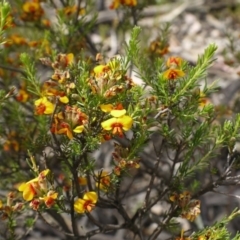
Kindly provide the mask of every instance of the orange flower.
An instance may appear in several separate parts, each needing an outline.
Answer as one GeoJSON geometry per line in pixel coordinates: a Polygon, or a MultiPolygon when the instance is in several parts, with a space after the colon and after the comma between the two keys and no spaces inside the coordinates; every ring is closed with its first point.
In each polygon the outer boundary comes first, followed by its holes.
{"type": "Polygon", "coordinates": [[[157,39],[151,42],[149,48],[150,53],[155,54],[153,55],[160,56],[158,55],[162,56],[168,53],[169,51],[169,46],[168,42],[162,41],[161,39],[157,38],[157,39]]]}
{"type": "Polygon", "coordinates": [[[46,27],[50,27],[51,25],[51,24],[50,20],[46,19],[42,19],[42,21],[41,21],[44,26],[46,27]]]}
{"type": "Polygon", "coordinates": [[[133,7],[137,5],[137,0],[114,0],[110,6],[110,9],[115,9],[119,8],[120,5],[125,5],[129,7],[133,7]]]}
{"type": "Polygon", "coordinates": [[[182,77],[186,74],[181,70],[177,69],[175,69],[172,68],[167,70],[163,73],[163,77],[169,80],[173,80],[180,77],[182,77]]]}
{"type": "Polygon", "coordinates": [[[81,200],[81,198],[78,198],[74,203],[74,210],[79,213],[90,212],[94,208],[96,203],[98,199],[96,192],[86,192],[81,200]]]}
{"type": "Polygon", "coordinates": [[[13,149],[15,152],[18,152],[20,148],[19,143],[18,141],[17,143],[17,141],[13,139],[14,140],[8,140],[4,143],[3,147],[4,151],[8,152],[9,151],[13,149]]]}
{"type": "Polygon", "coordinates": [[[46,97],[43,97],[35,101],[35,114],[39,115],[48,114],[52,114],[54,111],[54,104],[49,101],[48,101],[46,97]]]}
{"type": "Polygon", "coordinates": [[[40,19],[44,13],[44,12],[39,2],[32,0],[34,1],[25,2],[22,7],[23,12],[22,17],[21,15],[22,20],[29,21],[36,21],[40,19]]]}
{"type": "Polygon", "coordinates": [[[85,177],[78,177],[78,181],[81,186],[83,186],[87,184],[87,178],[85,177]]]}
{"type": "Polygon", "coordinates": [[[71,130],[69,124],[64,122],[60,122],[62,123],[58,124],[58,130],[56,130],[52,128],[51,130],[53,133],[60,134],[65,134],[70,140],[73,139],[73,135],[71,130]]]}
{"type": "Polygon", "coordinates": [[[21,90],[20,88],[16,97],[16,100],[20,102],[24,102],[23,103],[27,102],[27,100],[28,100],[30,96],[27,91],[23,88],[21,88],[21,90]]]}
{"type": "Polygon", "coordinates": [[[171,68],[172,67],[180,67],[182,62],[182,58],[178,57],[169,57],[166,64],[167,66],[167,67],[171,68]]]}
{"type": "Polygon", "coordinates": [[[42,200],[43,200],[45,204],[48,208],[52,207],[55,203],[56,198],[57,200],[58,194],[58,193],[54,191],[50,190],[47,194],[47,196],[45,196],[42,198],[39,199],[42,200]]]}
{"type": "Polygon", "coordinates": [[[25,38],[20,36],[21,35],[16,34],[12,34],[8,39],[7,37],[5,44],[3,44],[7,47],[14,45],[25,45],[27,44],[27,40],[25,38]]]}

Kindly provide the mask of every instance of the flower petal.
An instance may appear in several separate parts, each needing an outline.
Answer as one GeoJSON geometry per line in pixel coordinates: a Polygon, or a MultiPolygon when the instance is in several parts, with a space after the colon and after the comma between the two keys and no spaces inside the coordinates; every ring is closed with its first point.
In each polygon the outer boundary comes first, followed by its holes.
{"type": "Polygon", "coordinates": [[[116,117],[116,118],[124,116],[126,114],[126,110],[124,109],[120,110],[112,110],[110,114],[114,117],[116,117]]]}
{"type": "Polygon", "coordinates": [[[34,197],[36,194],[36,192],[32,184],[30,183],[31,184],[26,184],[25,188],[23,192],[23,199],[27,201],[31,201],[34,197]]]}
{"type": "Polygon", "coordinates": [[[86,201],[82,199],[78,198],[74,203],[74,210],[79,213],[84,213],[85,211],[84,205],[86,201]]]}
{"type": "Polygon", "coordinates": [[[111,130],[112,128],[112,124],[113,124],[117,122],[117,118],[112,118],[110,119],[109,119],[101,123],[102,128],[106,130],[111,130]]]}
{"type": "Polygon", "coordinates": [[[77,126],[73,131],[73,132],[78,133],[82,133],[83,129],[84,131],[84,127],[82,124],[81,126],[77,126]]]}
{"type": "Polygon", "coordinates": [[[120,122],[123,126],[123,128],[122,126],[123,130],[127,131],[131,128],[133,123],[133,119],[129,116],[125,116],[127,115],[123,116],[120,118],[118,118],[119,124],[120,122]]]}
{"type": "Polygon", "coordinates": [[[60,97],[59,100],[61,102],[65,104],[66,104],[70,101],[69,100],[67,96],[62,96],[64,97],[60,97]]]}
{"type": "Polygon", "coordinates": [[[113,105],[111,104],[104,104],[100,105],[100,107],[103,112],[111,112],[113,109],[113,105]]]}
{"type": "Polygon", "coordinates": [[[84,194],[83,199],[83,200],[87,200],[93,202],[91,203],[96,203],[98,199],[98,197],[97,193],[92,191],[93,192],[88,192],[84,194]]]}

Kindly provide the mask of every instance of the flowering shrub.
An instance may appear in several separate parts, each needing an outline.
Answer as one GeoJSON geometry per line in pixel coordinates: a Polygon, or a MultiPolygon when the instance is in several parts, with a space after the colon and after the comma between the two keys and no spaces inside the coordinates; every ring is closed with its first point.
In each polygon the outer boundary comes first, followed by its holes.
{"type": "Polygon", "coordinates": [[[181,56],[171,56],[167,35],[168,26],[162,29],[161,37],[147,44],[140,41],[140,37],[144,30],[136,26],[143,10],[148,4],[143,1],[113,1],[109,7],[113,11],[121,11],[126,19],[119,26],[117,34],[127,32],[131,34],[130,39],[122,45],[118,55],[107,57],[107,52],[92,40],[91,34],[102,29],[97,21],[94,1],[78,1],[75,6],[72,1],[54,1],[29,0],[25,1],[3,1],[0,7],[0,25],[1,59],[0,69],[1,89],[0,95],[1,111],[1,177],[0,188],[8,192],[6,197],[1,196],[0,207],[1,220],[7,223],[6,239],[18,239],[15,232],[19,217],[32,224],[25,226],[26,235],[39,217],[48,223],[44,213],[50,214],[57,223],[57,227],[68,239],[89,239],[93,235],[113,233],[125,228],[125,239],[161,239],[161,232],[167,232],[172,239],[231,239],[225,225],[240,213],[236,210],[219,224],[200,229],[184,232],[178,220],[181,218],[192,223],[201,216],[201,205],[200,196],[222,185],[230,184],[235,161],[234,146],[239,137],[240,116],[236,115],[232,121],[228,120],[223,123],[218,119],[215,107],[206,96],[216,90],[214,85],[200,87],[201,79],[207,76],[207,70],[213,61],[214,53],[217,48],[214,44],[210,45],[199,58],[195,67],[191,67],[181,56]],[[223,169],[217,169],[215,157],[224,146],[228,148],[230,160],[225,162],[223,169]],[[107,145],[111,154],[111,163],[107,165],[107,154],[102,158],[94,156],[95,151],[107,145]],[[108,219],[103,220],[102,215],[108,215],[116,210],[117,223],[108,219]],[[81,220],[84,216],[91,225],[88,229],[82,230],[81,220]],[[144,149],[152,147],[151,159],[144,157],[144,149]],[[159,213],[154,215],[153,208],[157,206],[162,209],[161,204],[167,206],[159,213]],[[23,215],[30,212],[36,216],[35,220],[26,219],[23,215]],[[206,183],[196,177],[200,174],[210,177],[206,183]],[[71,227],[67,226],[63,213],[71,220],[71,227]],[[141,86],[135,82],[136,75],[142,82],[141,86]],[[148,225],[154,225],[153,229],[146,231],[148,225]],[[180,227],[178,231],[172,229],[175,225],[180,227]],[[196,182],[191,183],[192,178],[196,178],[196,182]]]}

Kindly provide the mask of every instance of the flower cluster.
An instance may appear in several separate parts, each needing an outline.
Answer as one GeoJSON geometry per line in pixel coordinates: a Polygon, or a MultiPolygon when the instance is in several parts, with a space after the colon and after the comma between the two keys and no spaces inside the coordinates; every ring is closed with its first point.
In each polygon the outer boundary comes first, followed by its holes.
{"type": "Polygon", "coordinates": [[[183,218],[185,218],[192,222],[192,220],[193,222],[200,213],[200,201],[198,200],[192,199],[191,201],[191,195],[188,191],[184,191],[184,192],[179,194],[175,193],[171,196],[170,197],[170,201],[171,201],[179,206],[178,207],[181,209],[181,214],[179,215],[183,218]]]}
{"type": "Polygon", "coordinates": [[[87,115],[82,112],[81,113],[81,109],[74,106],[73,107],[67,106],[66,106],[64,112],[58,112],[60,113],[54,115],[54,120],[51,127],[51,132],[55,134],[63,134],[67,136],[70,140],[73,139],[73,133],[82,133],[84,129],[84,125],[88,123],[88,119],[87,115]]]}
{"type": "Polygon", "coordinates": [[[130,78],[125,75],[125,71],[121,68],[121,64],[119,59],[115,58],[113,58],[110,62],[104,65],[99,65],[94,68],[93,71],[92,75],[88,80],[89,85],[92,90],[93,94],[99,94],[108,99],[113,97],[127,90],[131,89],[134,85],[134,84],[131,78],[130,78]]]}
{"type": "Polygon", "coordinates": [[[54,70],[50,80],[46,81],[43,85],[42,90],[42,97],[35,101],[35,113],[38,115],[43,115],[54,114],[52,124],[50,129],[53,134],[62,134],[67,136],[70,140],[73,139],[73,133],[82,133],[84,129],[84,125],[88,124],[88,117],[81,109],[74,105],[69,105],[69,96],[75,88],[75,83],[71,79],[69,69],[74,61],[74,57],[72,53],[68,54],[58,54],[54,62],[52,62],[48,59],[41,59],[42,63],[46,65],[51,66],[54,70]],[[63,108],[62,105],[66,105],[63,108]]]}
{"type": "Polygon", "coordinates": [[[49,183],[47,179],[47,176],[50,172],[49,168],[39,173],[38,177],[35,178],[25,183],[20,184],[19,188],[17,189],[22,192],[23,192],[23,199],[26,201],[30,201],[30,207],[35,210],[39,209],[41,203],[44,202],[46,207],[49,208],[53,206],[59,194],[50,188],[52,187],[49,183]]]}

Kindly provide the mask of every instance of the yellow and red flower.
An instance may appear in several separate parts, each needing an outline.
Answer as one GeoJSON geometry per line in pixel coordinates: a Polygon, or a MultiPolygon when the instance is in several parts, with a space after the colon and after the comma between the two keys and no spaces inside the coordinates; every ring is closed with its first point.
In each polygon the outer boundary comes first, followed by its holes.
{"type": "Polygon", "coordinates": [[[122,110],[124,109],[121,103],[116,104],[115,106],[112,104],[104,104],[100,105],[101,110],[104,112],[109,113],[107,112],[111,113],[113,109],[114,110],[122,110]]]}
{"type": "Polygon", "coordinates": [[[133,122],[133,119],[129,116],[125,115],[126,111],[127,110],[123,109],[121,110],[112,110],[111,112],[111,116],[112,114],[113,118],[107,120],[101,123],[102,126],[104,130],[111,131],[115,135],[117,135],[121,137],[123,136],[123,130],[126,131],[130,130],[132,126],[133,122]]]}
{"type": "Polygon", "coordinates": [[[174,80],[180,77],[186,76],[185,75],[185,74],[182,70],[173,68],[171,68],[167,70],[163,73],[163,77],[166,79],[170,80],[174,80]]]}
{"type": "Polygon", "coordinates": [[[83,213],[92,211],[95,206],[98,199],[98,197],[97,193],[92,191],[93,192],[88,192],[84,194],[83,198],[78,198],[74,203],[74,210],[78,213],[83,213]]]}
{"type": "Polygon", "coordinates": [[[26,91],[26,84],[24,83],[22,84],[21,85],[21,86],[18,92],[18,93],[15,98],[16,98],[17,101],[25,103],[30,98],[30,94],[26,91]]]}
{"type": "Polygon", "coordinates": [[[48,208],[52,207],[55,203],[56,200],[58,196],[58,193],[52,190],[51,190],[46,194],[48,195],[43,197],[39,199],[42,200],[43,200],[47,208],[48,208]]]}
{"type": "Polygon", "coordinates": [[[35,101],[35,113],[36,115],[51,114],[54,112],[54,104],[47,99],[47,97],[43,97],[35,101]]]}
{"type": "Polygon", "coordinates": [[[46,178],[47,174],[51,171],[48,169],[47,169],[43,171],[39,174],[39,176],[25,183],[23,183],[19,186],[18,190],[21,192],[23,192],[23,196],[24,200],[29,201],[30,201],[36,196],[41,193],[41,190],[44,190],[41,187],[40,183],[39,185],[39,180],[43,181],[45,180],[46,182],[46,178]]]}
{"type": "Polygon", "coordinates": [[[43,9],[40,4],[40,2],[35,0],[30,1],[26,2],[25,2],[22,7],[23,13],[21,16],[21,19],[25,21],[37,21],[41,18],[44,13],[43,9]]]}

